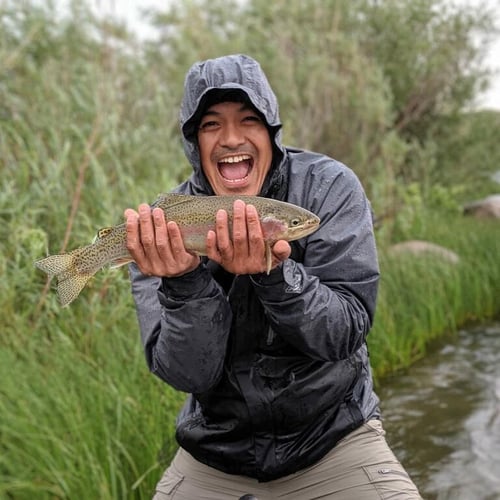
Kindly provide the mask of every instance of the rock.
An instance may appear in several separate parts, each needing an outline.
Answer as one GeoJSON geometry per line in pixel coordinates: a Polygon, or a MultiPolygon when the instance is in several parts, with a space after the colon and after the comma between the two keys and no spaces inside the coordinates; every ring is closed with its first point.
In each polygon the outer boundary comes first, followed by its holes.
{"type": "Polygon", "coordinates": [[[391,255],[395,255],[410,254],[418,256],[427,255],[435,255],[452,264],[457,264],[460,259],[456,253],[444,247],[427,241],[419,240],[410,240],[395,244],[389,247],[388,252],[391,255]]]}
{"type": "Polygon", "coordinates": [[[494,194],[496,195],[491,195],[481,200],[471,202],[464,205],[463,210],[464,215],[469,215],[473,216],[477,218],[500,218],[500,194],[494,194]]]}

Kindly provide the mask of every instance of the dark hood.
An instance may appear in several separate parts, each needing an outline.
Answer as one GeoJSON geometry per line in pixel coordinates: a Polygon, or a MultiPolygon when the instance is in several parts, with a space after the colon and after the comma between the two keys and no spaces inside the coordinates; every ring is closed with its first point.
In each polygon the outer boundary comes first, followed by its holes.
{"type": "Polygon", "coordinates": [[[180,113],[180,122],[185,153],[193,168],[193,174],[189,180],[190,192],[202,194],[214,194],[201,169],[197,137],[197,127],[200,119],[208,104],[229,100],[224,95],[228,93],[241,92],[263,117],[269,131],[273,145],[273,164],[262,188],[261,195],[281,199],[286,193],[287,179],[284,162],[284,149],[281,143],[281,125],[277,99],[266,77],[259,64],[248,56],[239,54],[226,56],[195,63],[187,73],[184,85],[184,93],[180,113]]]}

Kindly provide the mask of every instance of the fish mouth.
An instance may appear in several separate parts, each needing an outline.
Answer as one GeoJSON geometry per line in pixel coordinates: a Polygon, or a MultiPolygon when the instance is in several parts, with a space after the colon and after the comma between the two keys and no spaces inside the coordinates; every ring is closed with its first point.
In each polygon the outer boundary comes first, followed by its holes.
{"type": "Polygon", "coordinates": [[[248,178],[254,166],[254,161],[252,156],[246,153],[242,153],[238,154],[235,154],[224,156],[217,161],[217,168],[220,175],[224,180],[226,182],[232,184],[240,184],[245,182],[248,178]]]}
{"type": "Polygon", "coordinates": [[[316,216],[314,218],[307,221],[306,223],[306,227],[307,235],[308,235],[314,232],[319,228],[320,222],[320,218],[316,216]]]}
{"type": "Polygon", "coordinates": [[[315,232],[319,228],[320,222],[320,218],[316,216],[315,217],[305,221],[301,226],[296,228],[290,227],[289,229],[290,233],[294,239],[299,239],[307,236],[315,232]]]}

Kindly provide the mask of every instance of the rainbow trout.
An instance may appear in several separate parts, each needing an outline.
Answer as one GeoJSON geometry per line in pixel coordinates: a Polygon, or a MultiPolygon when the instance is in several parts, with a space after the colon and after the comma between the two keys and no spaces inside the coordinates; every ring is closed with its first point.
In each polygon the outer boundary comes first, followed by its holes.
{"type": "MultiPolygon", "coordinates": [[[[177,223],[182,233],[185,249],[198,255],[206,255],[206,237],[209,230],[214,230],[216,213],[220,209],[226,210],[231,224],[234,200],[239,199],[255,206],[258,212],[266,244],[267,273],[271,267],[271,246],[278,240],[292,241],[306,236],[314,232],[319,226],[320,219],[311,212],[290,203],[256,196],[195,196],[169,193],[160,195],[151,207],[160,207],[165,213],[166,219],[177,223]]],[[[50,275],[57,277],[57,294],[62,305],[66,306],[76,299],[91,277],[104,266],[118,267],[133,261],[126,247],[126,228],[124,223],[116,226],[104,228],[99,231],[93,243],[64,254],[51,255],[35,262],[35,266],[50,275]]]]}

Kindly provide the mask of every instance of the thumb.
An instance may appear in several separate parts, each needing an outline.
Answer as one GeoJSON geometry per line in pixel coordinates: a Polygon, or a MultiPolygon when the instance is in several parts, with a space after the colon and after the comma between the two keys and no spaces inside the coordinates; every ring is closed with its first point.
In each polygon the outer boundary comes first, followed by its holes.
{"type": "Polygon", "coordinates": [[[284,240],[279,240],[273,245],[272,250],[273,255],[280,261],[280,262],[285,260],[290,257],[291,253],[291,248],[288,242],[284,240]]]}

